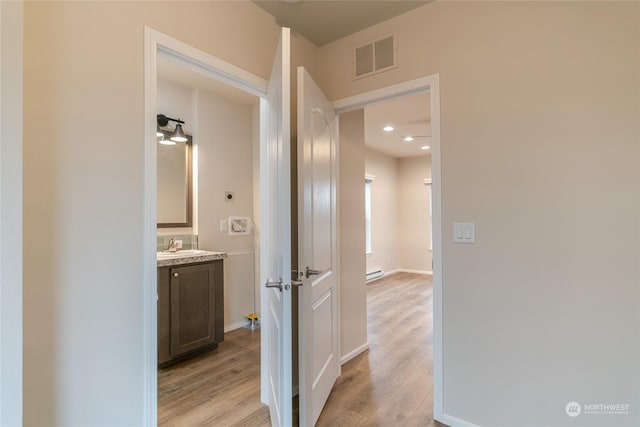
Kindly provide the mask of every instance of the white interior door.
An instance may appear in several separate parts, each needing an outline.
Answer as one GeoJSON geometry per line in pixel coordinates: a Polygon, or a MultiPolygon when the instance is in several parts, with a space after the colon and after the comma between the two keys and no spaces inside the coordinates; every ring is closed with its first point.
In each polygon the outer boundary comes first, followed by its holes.
{"type": "Polygon", "coordinates": [[[263,251],[261,261],[261,279],[266,287],[262,291],[261,305],[263,318],[261,344],[262,399],[269,407],[272,425],[288,427],[292,425],[292,401],[291,294],[290,286],[291,274],[291,258],[290,173],[290,33],[288,28],[283,28],[273,66],[266,99],[261,104],[263,131],[263,142],[260,150],[261,172],[261,247],[263,251]]]}
{"type": "Polygon", "coordinates": [[[299,270],[303,283],[299,295],[300,397],[300,426],[313,426],[317,420],[336,380],[340,373],[340,358],[338,329],[338,296],[339,276],[337,246],[338,227],[337,222],[337,117],[330,103],[303,67],[299,67],[297,76],[298,130],[298,198],[299,270]]]}

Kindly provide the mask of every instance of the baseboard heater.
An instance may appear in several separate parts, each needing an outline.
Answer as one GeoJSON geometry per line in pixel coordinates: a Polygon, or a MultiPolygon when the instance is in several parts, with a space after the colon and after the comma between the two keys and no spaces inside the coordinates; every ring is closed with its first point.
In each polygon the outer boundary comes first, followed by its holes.
{"type": "Polygon", "coordinates": [[[384,276],[384,272],[380,269],[376,270],[366,273],[366,282],[380,278],[384,276]]]}

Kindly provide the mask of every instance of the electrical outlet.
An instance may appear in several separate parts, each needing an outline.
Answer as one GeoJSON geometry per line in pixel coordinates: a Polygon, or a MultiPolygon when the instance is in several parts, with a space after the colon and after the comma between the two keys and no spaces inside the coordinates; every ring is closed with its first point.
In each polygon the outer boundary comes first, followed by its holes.
{"type": "Polygon", "coordinates": [[[181,240],[176,240],[176,245],[177,249],[181,249],[183,246],[183,241],[181,240]]]}

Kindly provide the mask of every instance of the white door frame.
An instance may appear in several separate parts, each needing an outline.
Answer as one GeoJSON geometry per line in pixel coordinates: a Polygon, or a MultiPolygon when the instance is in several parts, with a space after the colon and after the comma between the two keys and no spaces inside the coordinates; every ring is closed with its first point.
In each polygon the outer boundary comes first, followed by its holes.
{"type": "Polygon", "coordinates": [[[443,345],[442,310],[442,229],[441,206],[441,163],[439,75],[436,74],[394,85],[334,101],[333,106],[338,114],[362,108],[394,99],[426,92],[430,93],[430,100],[432,135],[431,145],[432,149],[432,206],[433,266],[433,345],[434,365],[433,370],[434,386],[434,419],[441,420],[443,416],[443,345]]]}
{"type": "Polygon", "coordinates": [[[23,192],[23,155],[23,26],[24,6],[22,1],[8,2],[0,1],[0,97],[0,290],[0,425],[21,425],[23,420],[23,256],[23,210],[22,206],[23,192]]]}
{"type": "Polygon", "coordinates": [[[143,248],[143,346],[144,357],[143,426],[157,426],[157,258],[156,254],[157,216],[157,165],[156,117],[157,93],[157,54],[159,50],[178,59],[187,67],[228,85],[264,99],[267,94],[267,81],[244,70],[151,28],[144,27],[144,78],[145,82],[144,137],[144,195],[143,248]]]}

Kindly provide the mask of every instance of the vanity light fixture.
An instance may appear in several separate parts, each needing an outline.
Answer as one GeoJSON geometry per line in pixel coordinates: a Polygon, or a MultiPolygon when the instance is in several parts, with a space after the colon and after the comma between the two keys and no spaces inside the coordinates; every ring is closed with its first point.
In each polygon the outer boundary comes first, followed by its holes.
{"type": "Polygon", "coordinates": [[[187,138],[182,129],[182,124],[178,123],[175,128],[174,134],[170,137],[170,140],[176,142],[186,142],[187,138]]]}
{"type": "MultiPolygon", "coordinates": [[[[169,121],[172,121],[176,123],[175,129],[173,133],[168,139],[174,143],[172,144],[165,142],[164,143],[165,144],[175,145],[176,142],[186,142],[187,138],[183,131],[182,126],[185,122],[181,120],[168,117],[163,114],[157,114],[157,123],[159,127],[164,127],[168,125],[169,121]]],[[[163,140],[158,142],[163,143],[164,137],[163,140]]]]}
{"type": "Polygon", "coordinates": [[[176,142],[169,139],[165,139],[165,138],[164,134],[161,134],[160,138],[158,141],[158,143],[165,145],[176,145],[176,142]]]}
{"type": "Polygon", "coordinates": [[[382,129],[387,132],[390,132],[394,130],[394,127],[389,125],[386,126],[382,129]]]}

